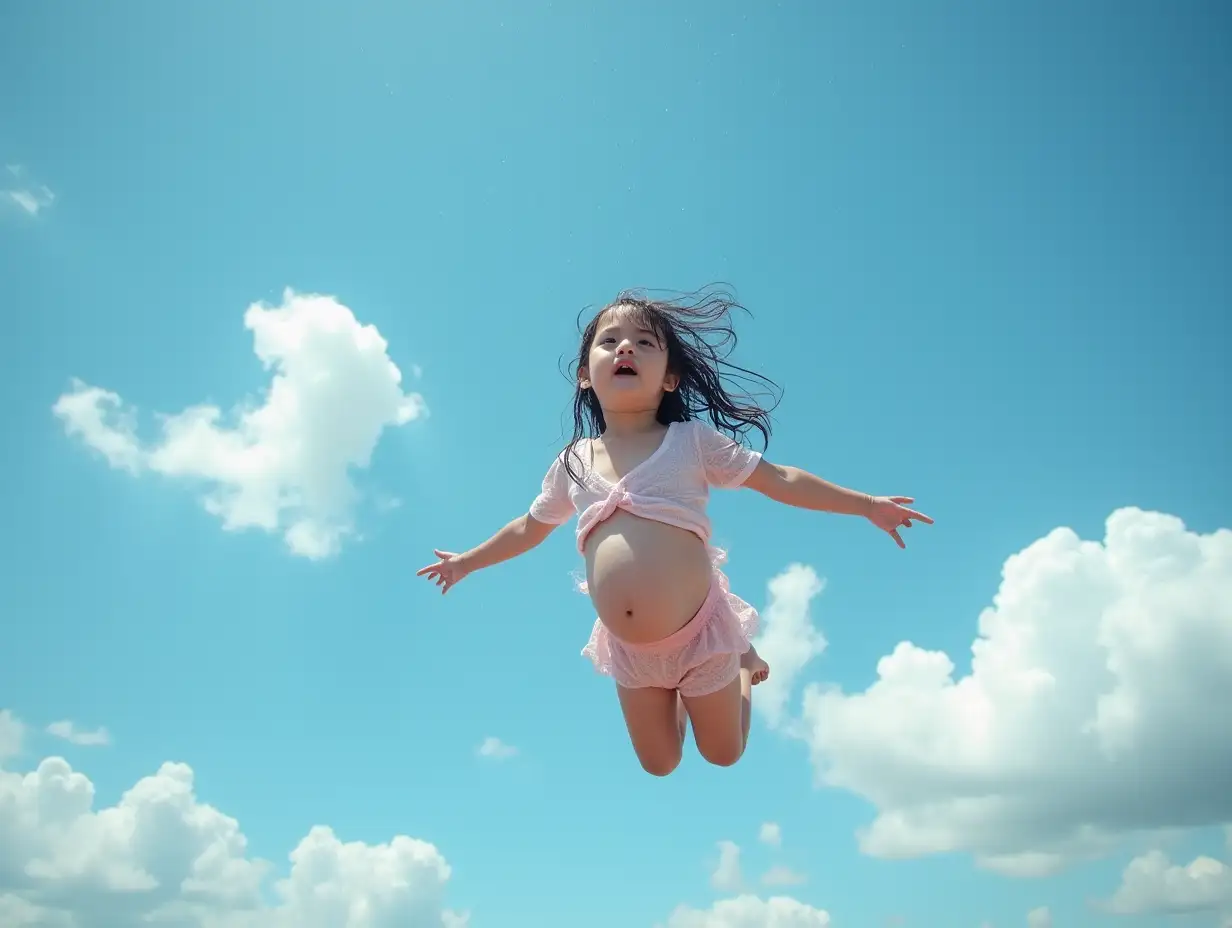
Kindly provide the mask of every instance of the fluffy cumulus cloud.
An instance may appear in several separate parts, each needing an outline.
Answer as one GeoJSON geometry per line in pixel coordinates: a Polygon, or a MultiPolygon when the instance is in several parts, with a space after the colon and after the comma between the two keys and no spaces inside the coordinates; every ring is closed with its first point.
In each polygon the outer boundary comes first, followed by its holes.
{"type": "Polygon", "coordinates": [[[793,564],[769,581],[767,606],[761,611],[763,630],[753,643],[771,668],[770,678],[760,684],[753,705],[773,728],[783,724],[790,693],[804,667],[826,648],[826,639],[813,623],[810,616],[811,602],[824,590],[824,584],[810,566],[793,564]]]}
{"type": "Polygon", "coordinates": [[[671,915],[663,928],[829,928],[831,921],[829,914],[790,897],[772,897],[765,899],[751,895],[743,895],[719,901],[708,909],[701,910],[680,906],[671,915]]]}
{"type": "MultiPolygon", "coordinates": [[[[1103,542],[1083,540],[1069,528],[1058,528],[1008,559],[993,604],[979,615],[970,673],[958,676],[948,655],[905,641],[878,662],[876,682],[860,693],[810,683],[804,692],[802,731],[822,781],[866,797],[877,809],[874,822],[857,836],[865,853],[895,859],[946,851],[971,851],[983,866],[1018,875],[1047,874],[1075,857],[1105,853],[1127,835],[1232,822],[1232,727],[1218,707],[1232,706],[1232,531],[1194,532],[1173,516],[1126,507],[1108,517],[1103,542]]],[[[1155,874],[1161,862],[1154,858],[1146,867],[1155,874]]]]}
{"type": "Polygon", "coordinates": [[[0,768],[0,924],[36,928],[104,928],[142,924],[179,928],[465,928],[467,916],[446,910],[443,899],[451,869],[436,847],[402,835],[382,845],[342,842],[328,827],[314,827],[290,854],[289,874],[273,883],[268,899],[263,890],[272,874],[270,864],[250,857],[237,821],[197,799],[191,768],[170,762],[129,789],[114,806],[95,810],[93,783],[61,758],[49,757],[26,774],[0,768]]]}
{"type": "Polygon", "coordinates": [[[331,556],[354,530],[354,511],[358,495],[351,473],[367,466],[382,433],[427,413],[421,395],[402,391],[402,373],[389,357],[385,340],[374,326],[361,324],[349,308],[330,296],[300,294],[287,290],[280,305],[252,304],[243,316],[257,356],[272,377],[263,395],[226,415],[215,405],[201,404],[161,417],[161,435],[148,444],[139,438],[136,413],[113,391],[76,381],[52,408],[68,432],[93,449],[111,466],[135,474],[151,472],[203,486],[205,507],[229,530],[256,529],[281,533],[292,552],[311,558],[331,556]]]}
{"type": "Polygon", "coordinates": [[[782,835],[781,828],[777,823],[771,822],[766,822],[761,825],[759,831],[759,840],[763,843],[775,847],[780,847],[782,840],[782,835]]]}
{"type": "MultiPolygon", "coordinates": [[[[1187,915],[1210,912],[1223,912],[1232,920],[1232,865],[1206,856],[1199,856],[1187,865],[1174,865],[1163,852],[1155,850],[1134,858],[1123,871],[1120,885],[1112,896],[1101,903],[1101,908],[1112,913],[1127,915],[1187,915]]],[[[1232,829],[1229,829],[1229,859],[1232,860],[1232,829]]]]}

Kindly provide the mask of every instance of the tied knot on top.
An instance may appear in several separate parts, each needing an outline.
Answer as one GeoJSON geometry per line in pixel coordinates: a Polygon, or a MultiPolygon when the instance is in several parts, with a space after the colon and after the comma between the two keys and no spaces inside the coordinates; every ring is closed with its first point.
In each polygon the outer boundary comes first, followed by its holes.
{"type": "MultiPolygon", "coordinates": [[[[579,534],[578,550],[584,550],[585,541],[592,529],[612,515],[617,509],[622,508],[636,515],[637,496],[628,490],[625,482],[626,478],[621,478],[610,490],[603,500],[592,504],[580,517],[580,521],[584,528],[579,534]]],[[[713,568],[725,593],[728,589],[728,580],[719,569],[727,559],[726,550],[707,543],[707,552],[713,568]]],[[[575,590],[584,594],[589,594],[588,584],[583,575],[574,572],[575,590]]]]}
{"type": "MultiPolygon", "coordinates": [[[[583,550],[591,529],[610,517],[619,508],[623,508],[627,511],[632,511],[635,505],[635,496],[627,489],[626,476],[611,487],[606,497],[600,502],[593,503],[581,516],[580,521],[586,527],[579,533],[578,546],[579,551],[583,550]]],[[[575,586],[580,593],[589,594],[588,584],[583,577],[575,575],[575,586]]]]}

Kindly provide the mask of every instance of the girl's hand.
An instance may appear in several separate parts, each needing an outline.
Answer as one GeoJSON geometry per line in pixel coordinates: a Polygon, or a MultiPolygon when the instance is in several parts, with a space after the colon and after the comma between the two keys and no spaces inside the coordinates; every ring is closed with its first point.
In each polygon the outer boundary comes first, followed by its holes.
{"type": "Polygon", "coordinates": [[[933,519],[919,512],[907,508],[902,504],[909,504],[915,501],[909,497],[893,496],[895,497],[870,497],[870,505],[867,517],[876,527],[888,533],[901,549],[906,547],[899,533],[898,528],[910,528],[913,522],[917,521],[928,524],[933,524],[933,519]]]}
{"type": "Polygon", "coordinates": [[[442,595],[448,592],[450,588],[469,574],[470,570],[461,555],[434,549],[434,553],[440,560],[417,571],[416,576],[427,576],[435,581],[436,585],[441,588],[442,595]]]}

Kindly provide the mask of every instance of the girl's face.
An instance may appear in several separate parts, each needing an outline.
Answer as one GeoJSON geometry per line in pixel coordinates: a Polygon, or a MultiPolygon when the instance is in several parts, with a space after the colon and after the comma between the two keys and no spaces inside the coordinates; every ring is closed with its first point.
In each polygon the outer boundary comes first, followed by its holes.
{"type": "Polygon", "coordinates": [[[579,386],[593,388],[604,411],[618,412],[657,411],[664,392],[676,389],[679,379],[668,371],[668,351],[660,338],[628,307],[617,306],[604,311],[598,322],[585,365],[579,372],[579,386]]]}

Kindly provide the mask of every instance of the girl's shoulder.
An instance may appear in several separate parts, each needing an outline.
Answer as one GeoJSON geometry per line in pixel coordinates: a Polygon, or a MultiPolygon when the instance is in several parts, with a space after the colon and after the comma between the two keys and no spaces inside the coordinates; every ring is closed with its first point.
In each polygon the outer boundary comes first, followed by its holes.
{"type": "Polygon", "coordinates": [[[680,436],[700,448],[704,443],[722,435],[707,419],[696,418],[674,423],[680,432],[680,436]]]}
{"type": "Polygon", "coordinates": [[[587,437],[582,437],[575,443],[568,444],[559,451],[553,461],[552,468],[567,474],[571,471],[583,480],[589,475],[593,460],[593,450],[592,446],[594,439],[587,437]]]}

